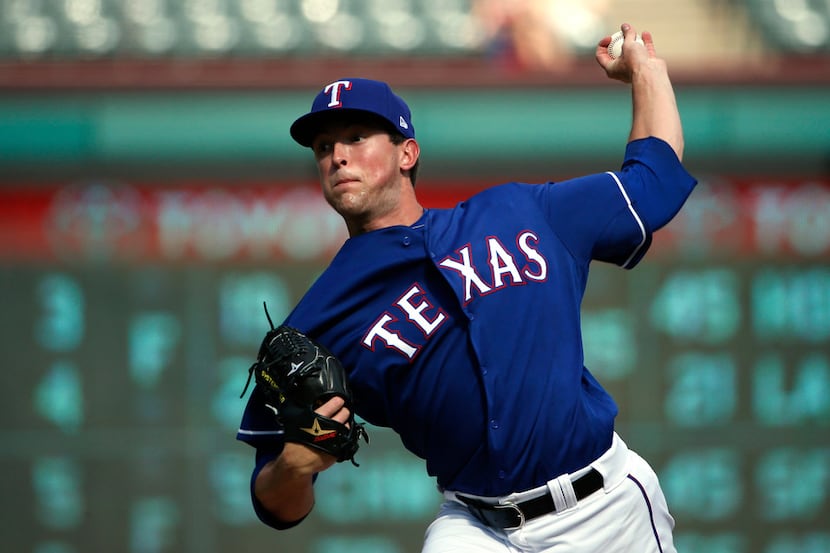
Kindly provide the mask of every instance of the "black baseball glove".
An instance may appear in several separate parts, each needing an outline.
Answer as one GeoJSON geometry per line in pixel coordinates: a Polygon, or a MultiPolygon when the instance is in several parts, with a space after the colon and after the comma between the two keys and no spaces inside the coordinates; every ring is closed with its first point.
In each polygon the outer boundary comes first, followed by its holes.
{"type": "Polygon", "coordinates": [[[269,405],[276,410],[278,419],[283,427],[285,441],[303,443],[335,456],[338,462],[349,460],[357,466],[354,457],[359,447],[359,439],[363,438],[368,443],[369,439],[363,424],[354,421],[352,392],[349,387],[345,370],[337,358],[323,346],[299,331],[283,324],[275,329],[266,308],[266,315],[271,327],[262,341],[256,361],[250,366],[246,390],[253,374],[256,383],[261,389],[269,405]],[[351,413],[347,425],[314,412],[316,408],[335,396],[340,396],[351,413]]]}

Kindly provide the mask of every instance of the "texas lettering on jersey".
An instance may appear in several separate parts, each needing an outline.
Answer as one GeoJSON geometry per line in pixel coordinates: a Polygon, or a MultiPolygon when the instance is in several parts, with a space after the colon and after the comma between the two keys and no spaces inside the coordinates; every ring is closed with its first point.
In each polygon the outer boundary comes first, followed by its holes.
{"type": "MultiPolygon", "coordinates": [[[[438,266],[450,270],[445,274],[454,275],[461,279],[465,305],[472,301],[474,294],[481,296],[501,290],[510,285],[523,285],[529,282],[544,282],[548,275],[548,261],[537,248],[539,239],[536,233],[527,229],[518,234],[515,241],[518,252],[512,252],[495,236],[485,238],[487,258],[484,270],[478,268],[472,253],[473,249],[470,243],[456,250],[454,255],[449,255],[437,262],[438,266]]],[[[410,360],[415,358],[423,346],[407,341],[396,327],[402,317],[422,333],[426,342],[448,318],[446,311],[434,305],[418,282],[411,285],[392,305],[377,318],[364,335],[361,345],[373,351],[381,344],[385,347],[396,351],[410,360]]]]}

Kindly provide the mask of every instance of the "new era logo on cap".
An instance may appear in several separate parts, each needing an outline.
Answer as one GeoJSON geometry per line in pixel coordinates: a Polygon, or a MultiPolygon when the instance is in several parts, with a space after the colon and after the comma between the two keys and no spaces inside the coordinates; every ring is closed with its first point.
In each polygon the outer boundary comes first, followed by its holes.
{"type": "Polygon", "coordinates": [[[406,138],[414,138],[415,134],[411,121],[411,113],[405,101],[395,94],[386,82],[355,78],[353,79],[341,79],[328,84],[315,97],[310,112],[296,120],[292,125],[290,131],[292,138],[303,146],[310,146],[320,127],[331,114],[346,111],[371,113],[390,123],[393,128],[406,138]]]}

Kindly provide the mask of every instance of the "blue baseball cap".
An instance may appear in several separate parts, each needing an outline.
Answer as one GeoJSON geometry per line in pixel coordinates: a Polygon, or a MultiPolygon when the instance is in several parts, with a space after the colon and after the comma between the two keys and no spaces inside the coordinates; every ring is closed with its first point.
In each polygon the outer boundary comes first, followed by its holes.
{"type": "Polygon", "coordinates": [[[404,100],[395,94],[387,83],[368,79],[351,78],[338,80],[326,85],[314,99],[310,112],[297,119],[290,127],[291,137],[302,146],[309,147],[320,128],[330,116],[346,112],[367,113],[378,116],[391,125],[393,129],[406,138],[414,138],[415,134],[411,119],[411,112],[404,100]]]}

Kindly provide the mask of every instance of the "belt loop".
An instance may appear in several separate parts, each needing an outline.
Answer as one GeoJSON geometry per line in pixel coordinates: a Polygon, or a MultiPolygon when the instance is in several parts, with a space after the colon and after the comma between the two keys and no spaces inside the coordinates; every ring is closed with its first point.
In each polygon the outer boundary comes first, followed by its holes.
{"type": "Polygon", "coordinates": [[[553,500],[556,512],[558,513],[576,506],[578,501],[569,475],[562,475],[556,479],[548,482],[548,486],[553,500]]]}
{"type": "Polygon", "coordinates": [[[604,480],[602,474],[592,467],[575,480],[571,480],[571,475],[564,475],[548,482],[544,488],[531,490],[533,497],[519,501],[506,501],[505,497],[499,503],[499,498],[485,498],[474,496],[466,496],[460,493],[445,491],[444,495],[448,499],[457,501],[467,506],[471,514],[490,527],[511,530],[521,528],[527,520],[531,520],[543,515],[555,512],[558,513],[575,507],[579,501],[603,489],[604,480]]]}

